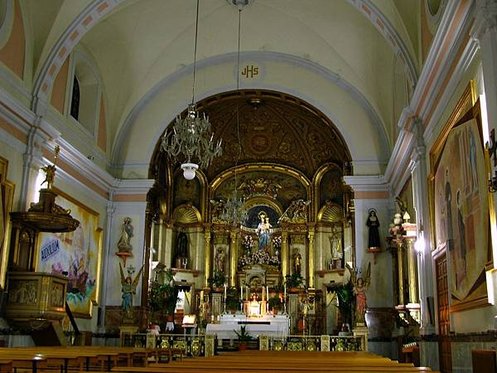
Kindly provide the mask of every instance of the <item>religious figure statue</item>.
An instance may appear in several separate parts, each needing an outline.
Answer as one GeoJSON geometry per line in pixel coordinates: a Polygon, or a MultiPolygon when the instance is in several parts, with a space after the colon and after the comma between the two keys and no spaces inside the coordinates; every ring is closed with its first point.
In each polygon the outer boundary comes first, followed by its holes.
{"type": "Polygon", "coordinates": [[[296,273],[301,274],[301,267],[302,257],[297,248],[294,252],[293,257],[293,265],[294,273],[296,273]]]}
{"type": "Polygon", "coordinates": [[[132,266],[128,266],[127,271],[128,275],[125,277],[124,272],[121,263],[119,263],[120,273],[121,279],[122,303],[123,319],[133,319],[133,298],[136,293],[136,289],[141,275],[143,271],[143,266],[135,277],[136,278],[132,279],[132,274],[134,273],[134,269],[132,266]]]}
{"type": "Polygon", "coordinates": [[[367,308],[367,301],[366,292],[368,288],[370,283],[371,263],[369,263],[365,277],[359,276],[358,278],[356,271],[347,264],[346,266],[349,271],[351,276],[351,280],[353,287],[353,293],[355,296],[355,318],[356,324],[365,324],[365,315],[367,308]]]}
{"type": "MultiPolygon", "coordinates": [[[[342,234],[341,230],[336,227],[333,227],[332,230],[331,235],[329,236],[331,252],[332,267],[337,269],[338,262],[342,259],[343,255],[342,250],[342,234]]],[[[341,269],[341,264],[340,267],[341,269]]]]}
{"type": "Polygon", "coordinates": [[[184,261],[186,261],[188,257],[188,238],[185,232],[184,231],[180,231],[177,237],[176,242],[175,255],[176,267],[180,269],[183,265],[184,261]]]}
{"type": "Polygon", "coordinates": [[[130,253],[132,250],[132,246],[130,242],[130,241],[133,236],[133,231],[134,229],[130,222],[132,221],[130,217],[125,217],[121,228],[121,235],[117,244],[118,249],[119,253],[130,253]]]}
{"type": "Polygon", "coordinates": [[[42,171],[44,171],[46,176],[45,177],[45,178],[41,184],[43,185],[46,181],[47,185],[47,189],[52,189],[52,188],[54,181],[56,168],[55,165],[47,165],[43,167],[42,166],[42,171]]]}
{"type": "Polygon", "coordinates": [[[216,270],[220,272],[224,272],[225,270],[225,252],[223,248],[218,248],[216,254],[215,260],[216,266],[216,270]]]}
{"type": "Polygon", "coordinates": [[[270,242],[270,238],[271,230],[272,227],[269,221],[269,218],[263,210],[259,214],[260,222],[257,228],[256,227],[256,232],[259,237],[259,250],[264,250],[268,248],[270,242]]]}
{"type": "Polygon", "coordinates": [[[368,249],[372,251],[377,251],[381,250],[381,242],[379,232],[379,227],[380,225],[379,220],[376,214],[376,209],[370,209],[366,224],[369,228],[368,239],[368,249]]]}

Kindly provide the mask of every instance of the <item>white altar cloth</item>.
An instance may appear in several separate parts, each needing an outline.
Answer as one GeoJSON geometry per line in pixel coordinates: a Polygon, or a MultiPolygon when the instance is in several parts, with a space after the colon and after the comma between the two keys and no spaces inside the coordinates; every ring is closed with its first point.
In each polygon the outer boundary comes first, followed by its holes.
{"type": "Polygon", "coordinates": [[[267,315],[260,317],[249,317],[239,314],[228,314],[226,315],[220,315],[220,323],[208,323],[206,329],[206,334],[212,334],[216,335],[218,339],[238,339],[235,330],[239,331],[241,326],[245,325],[248,333],[255,338],[262,335],[273,337],[283,338],[288,336],[289,328],[289,319],[287,315],[267,315]]]}

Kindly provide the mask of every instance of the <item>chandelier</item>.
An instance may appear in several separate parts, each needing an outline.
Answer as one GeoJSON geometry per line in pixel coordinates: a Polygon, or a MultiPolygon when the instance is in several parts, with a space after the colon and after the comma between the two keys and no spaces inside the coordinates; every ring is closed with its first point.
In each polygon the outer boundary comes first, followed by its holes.
{"type": "MultiPolygon", "coordinates": [[[[221,219],[230,223],[234,226],[242,224],[247,220],[248,213],[244,206],[245,201],[244,198],[238,198],[237,191],[237,171],[238,161],[242,152],[240,136],[240,125],[239,106],[239,102],[237,102],[236,111],[236,124],[237,146],[237,154],[235,158],[234,177],[234,189],[231,196],[226,201],[221,215],[221,219]]],[[[236,75],[237,73],[236,88],[238,92],[240,88],[240,62],[241,18],[241,13],[243,6],[247,4],[246,0],[233,0],[233,4],[238,7],[238,29],[237,52],[237,66],[236,75]]]]}
{"type": "Polygon", "coordinates": [[[211,125],[208,118],[205,114],[200,115],[196,108],[195,99],[196,64],[198,33],[199,7],[199,0],[197,0],[196,7],[194,52],[192,101],[188,108],[188,112],[185,118],[177,117],[173,126],[173,130],[165,133],[162,139],[161,148],[171,159],[177,159],[181,156],[187,161],[180,165],[185,178],[189,180],[194,179],[198,168],[207,168],[214,158],[222,154],[221,139],[216,143],[211,132],[211,125]]]}

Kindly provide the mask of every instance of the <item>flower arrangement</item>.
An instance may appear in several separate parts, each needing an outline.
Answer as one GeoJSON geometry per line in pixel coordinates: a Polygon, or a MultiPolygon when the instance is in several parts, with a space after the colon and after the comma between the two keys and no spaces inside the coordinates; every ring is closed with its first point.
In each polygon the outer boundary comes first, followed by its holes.
{"type": "Polygon", "coordinates": [[[271,255],[267,252],[263,250],[258,250],[251,253],[247,253],[243,255],[239,258],[238,264],[240,268],[250,265],[259,264],[263,264],[275,266],[280,266],[280,258],[276,255],[271,255]]]}
{"type": "Polygon", "coordinates": [[[244,236],[243,236],[241,244],[244,250],[242,250],[246,253],[250,253],[252,250],[253,245],[254,247],[254,240],[252,236],[250,235],[246,235],[244,236]]]}
{"type": "Polygon", "coordinates": [[[280,235],[276,236],[275,235],[272,239],[272,243],[273,247],[275,250],[279,251],[281,247],[281,243],[282,239],[280,235]]]}

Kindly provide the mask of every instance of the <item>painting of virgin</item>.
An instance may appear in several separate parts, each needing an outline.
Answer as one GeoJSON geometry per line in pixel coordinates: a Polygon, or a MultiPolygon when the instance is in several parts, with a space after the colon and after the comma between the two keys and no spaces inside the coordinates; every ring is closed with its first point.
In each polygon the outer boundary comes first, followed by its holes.
{"type": "Polygon", "coordinates": [[[484,151],[476,120],[472,119],[451,129],[446,140],[435,174],[435,217],[436,249],[445,249],[448,260],[448,278],[451,297],[451,307],[482,299],[487,296],[484,284],[485,276],[485,266],[488,260],[489,230],[489,219],[485,165],[484,151]]]}

